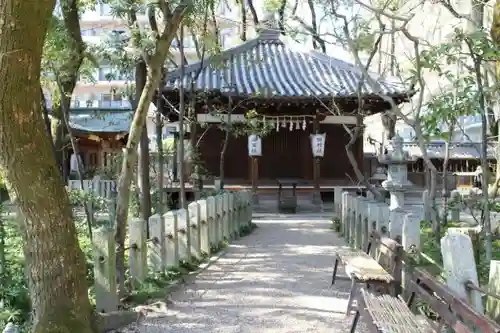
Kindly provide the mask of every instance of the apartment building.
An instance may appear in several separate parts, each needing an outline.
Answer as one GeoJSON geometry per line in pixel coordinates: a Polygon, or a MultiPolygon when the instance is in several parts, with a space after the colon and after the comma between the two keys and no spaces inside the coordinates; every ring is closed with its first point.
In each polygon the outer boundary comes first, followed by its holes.
{"type": "MultiPolygon", "coordinates": [[[[72,107],[77,108],[130,108],[130,104],[126,97],[117,93],[113,94],[112,91],[123,91],[123,88],[133,80],[133,73],[127,74],[120,74],[117,69],[107,64],[101,64],[101,66],[93,71],[93,80],[80,80],[74,90],[72,101],[72,107]]],[[[109,4],[103,3],[99,3],[94,10],[89,10],[83,13],[81,17],[81,28],[84,41],[88,43],[99,43],[104,37],[109,36],[113,32],[119,32],[126,31],[127,27],[126,23],[112,15],[109,4]]],[[[236,21],[229,18],[225,18],[228,14],[232,14],[229,10],[228,6],[221,2],[218,8],[219,25],[222,47],[229,47],[231,43],[236,42],[233,37],[238,35],[236,21]]],[[[193,62],[198,60],[194,42],[191,35],[186,34],[183,42],[184,50],[188,63],[193,62]]],[[[175,62],[180,63],[180,56],[176,40],[172,44],[172,54],[175,62]]],[[[138,17],[140,23],[147,25],[147,19],[143,14],[138,17]]],[[[172,62],[168,62],[166,67],[173,66],[172,62]]]]}

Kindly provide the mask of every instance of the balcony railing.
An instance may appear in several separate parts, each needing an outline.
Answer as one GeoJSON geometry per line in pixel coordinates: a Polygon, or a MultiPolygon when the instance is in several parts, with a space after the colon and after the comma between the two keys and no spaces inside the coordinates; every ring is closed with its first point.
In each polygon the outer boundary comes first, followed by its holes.
{"type": "Polygon", "coordinates": [[[96,100],[83,101],[77,100],[72,100],[71,103],[71,108],[121,108],[126,109],[131,108],[131,105],[129,101],[123,100],[116,101],[96,100]]]}

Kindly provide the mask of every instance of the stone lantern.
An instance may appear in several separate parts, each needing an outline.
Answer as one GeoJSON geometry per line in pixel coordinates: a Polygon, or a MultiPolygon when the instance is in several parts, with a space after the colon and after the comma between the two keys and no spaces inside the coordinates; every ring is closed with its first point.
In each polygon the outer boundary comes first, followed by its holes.
{"type": "Polygon", "coordinates": [[[387,179],[382,182],[382,187],[390,193],[390,205],[389,232],[391,237],[394,238],[402,234],[402,226],[404,214],[404,195],[412,185],[408,180],[407,165],[413,162],[409,157],[408,153],[403,150],[403,140],[400,136],[396,134],[391,141],[392,149],[389,153],[380,157],[379,162],[388,166],[387,179]]]}

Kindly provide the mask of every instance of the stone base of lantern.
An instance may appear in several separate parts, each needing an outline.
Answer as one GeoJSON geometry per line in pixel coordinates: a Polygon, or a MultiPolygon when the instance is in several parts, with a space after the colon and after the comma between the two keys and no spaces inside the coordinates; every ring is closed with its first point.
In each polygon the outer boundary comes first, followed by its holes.
{"type": "Polygon", "coordinates": [[[312,201],[313,204],[316,205],[322,205],[323,202],[322,201],[321,194],[318,192],[313,192],[312,201]]]}
{"type": "Polygon", "coordinates": [[[259,203],[259,197],[257,193],[252,193],[251,200],[252,204],[254,205],[258,205],[259,203]]]}

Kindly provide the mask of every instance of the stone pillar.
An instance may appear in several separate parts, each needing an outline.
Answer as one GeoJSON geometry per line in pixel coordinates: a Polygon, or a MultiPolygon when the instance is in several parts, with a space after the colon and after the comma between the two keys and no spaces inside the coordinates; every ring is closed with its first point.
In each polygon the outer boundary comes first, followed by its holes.
{"type": "Polygon", "coordinates": [[[179,255],[178,240],[177,242],[178,237],[177,216],[175,211],[169,211],[163,215],[163,219],[165,224],[165,230],[167,258],[167,267],[174,267],[178,266],[179,262],[179,255]]]}
{"type": "Polygon", "coordinates": [[[377,222],[376,230],[382,234],[382,235],[387,236],[389,231],[389,219],[390,215],[389,206],[384,203],[380,202],[378,203],[379,209],[379,214],[377,222]]]}
{"type": "Polygon", "coordinates": [[[451,217],[450,215],[450,220],[454,222],[459,222],[460,220],[460,212],[462,208],[462,197],[459,191],[457,190],[453,190],[450,194],[449,203],[450,211],[451,217]]]}
{"type": "Polygon", "coordinates": [[[335,187],[334,190],[334,205],[335,213],[338,214],[342,214],[342,205],[344,201],[343,200],[343,196],[342,187],[335,187]]]}
{"type": "Polygon", "coordinates": [[[424,215],[424,219],[427,221],[431,221],[432,217],[431,212],[431,204],[429,200],[429,192],[428,190],[424,190],[422,194],[423,209],[424,215]]]}
{"type": "Polygon", "coordinates": [[[114,237],[114,230],[110,228],[101,228],[94,232],[93,252],[94,260],[94,271],[95,281],[94,283],[95,291],[96,311],[100,313],[116,311],[118,309],[118,305],[116,277],[116,259],[114,237]]]}
{"type": "Polygon", "coordinates": [[[166,242],[165,225],[163,215],[155,214],[149,218],[149,234],[153,241],[149,245],[148,255],[149,259],[149,263],[152,268],[154,272],[159,272],[164,273],[167,268],[167,249],[166,242]]]}
{"type": "Polygon", "coordinates": [[[477,286],[479,286],[478,277],[471,238],[467,235],[451,230],[449,230],[447,235],[441,238],[441,252],[443,259],[443,266],[448,287],[457,295],[468,303],[472,305],[475,310],[482,314],[484,311],[481,294],[474,290],[467,290],[465,283],[470,281],[477,286]]]}
{"type": "MultiPolygon", "coordinates": [[[[344,238],[348,239],[349,227],[348,207],[349,193],[347,192],[343,192],[342,194],[341,209],[341,231],[343,234],[344,238]]],[[[336,193],[335,196],[337,195],[336,193]]]]}

